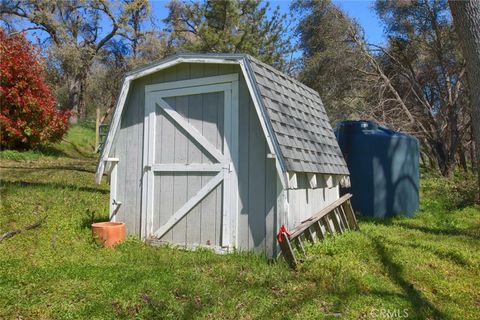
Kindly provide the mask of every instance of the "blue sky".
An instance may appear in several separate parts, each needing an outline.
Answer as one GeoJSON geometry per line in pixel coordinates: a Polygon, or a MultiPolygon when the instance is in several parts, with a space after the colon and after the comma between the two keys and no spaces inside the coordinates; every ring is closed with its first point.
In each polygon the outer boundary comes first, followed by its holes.
{"type": "MultiPolygon", "coordinates": [[[[372,8],[374,1],[362,0],[333,0],[333,2],[346,12],[350,17],[355,19],[365,31],[365,37],[368,42],[381,45],[385,43],[385,38],[383,35],[383,27],[372,8]]],[[[169,14],[166,8],[167,0],[151,0],[152,10],[156,23],[161,28],[163,28],[161,21],[169,14]]],[[[281,12],[290,15],[289,7],[292,1],[287,0],[270,0],[271,8],[279,7],[281,12]]],[[[31,41],[36,42],[36,36],[39,36],[41,40],[45,39],[45,34],[38,32],[29,32],[27,36],[31,41]]],[[[103,30],[110,30],[110,25],[105,25],[103,30]]],[[[24,22],[22,27],[29,26],[29,24],[24,22]]],[[[108,19],[104,21],[108,24],[108,19]]],[[[293,24],[295,20],[293,16],[293,24]]]]}
{"type": "Polygon", "coordinates": [[[333,2],[347,13],[351,17],[355,19],[360,25],[364,29],[367,42],[378,44],[385,44],[386,40],[383,34],[383,26],[372,7],[375,1],[356,0],[358,1],[352,0],[348,1],[334,0],[333,2]]]}
{"type": "MultiPolygon", "coordinates": [[[[333,0],[333,2],[346,12],[351,17],[355,19],[361,26],[364,30],[367,41],[376,44],[384,44],[385,40],[383,33],[383,28],[372,7],[374,1],[360,0],[333,0]]],[[[165,6],[169,1],[159,0],[151,0],[152,10],[157,20],[161,20],[165,18],[168,13],[165,6]]],[[[278,6],[283,13],[289,13],[289,7],[292,1],[286,0],[275,1],[270,0],[271,7],[274,8],[278,6]]]]}

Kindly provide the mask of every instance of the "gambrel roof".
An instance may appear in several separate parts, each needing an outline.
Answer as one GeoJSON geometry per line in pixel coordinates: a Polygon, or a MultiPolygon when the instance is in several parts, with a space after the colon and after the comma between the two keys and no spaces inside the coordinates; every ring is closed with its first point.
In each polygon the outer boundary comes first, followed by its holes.
{"type": "Polygon", "coordinates": [[[319,94],[314,90],[277,70],[247,55],[250,63],[254,78],[270,120],[277,141],[281,150],[287,171],[294,172],[321,173],[347,175],[348,170],[319,94]]]}
{"type": "Polygon", "coordinates": [[[101,179],[109,156],[114,137],[118,129],[125,102],[131,81],[180,63],[206,63],[235,64],[239,65],[246,81],[271,153],[275,155],[280,178],[285,186],[285,172],[299,172],[344,175],[349,175],[348,170],[322,102],[318,93],[294,79],[248,55],[238,54],[178,54],[147,65],[128,73],[125,78],[112,120],[107,139],[97,169],[97,183],[101,179]]]}

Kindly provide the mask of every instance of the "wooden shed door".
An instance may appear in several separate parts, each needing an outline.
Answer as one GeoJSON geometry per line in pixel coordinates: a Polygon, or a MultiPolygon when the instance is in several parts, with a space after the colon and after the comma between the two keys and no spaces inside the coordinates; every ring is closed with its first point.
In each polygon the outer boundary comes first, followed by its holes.
{"type": "Polygon", "coordinates": [[[142,226],[143,238],[155,237],[168,242],[183,244],[196,244],[223,247],[235,247],[236,237],[236,225],[238,213],[238,185],[236,172],[238,153],[238,74],[225,75],[170,82],[146,86],[145,112],[144,167],[142,199],[142,226]]]}

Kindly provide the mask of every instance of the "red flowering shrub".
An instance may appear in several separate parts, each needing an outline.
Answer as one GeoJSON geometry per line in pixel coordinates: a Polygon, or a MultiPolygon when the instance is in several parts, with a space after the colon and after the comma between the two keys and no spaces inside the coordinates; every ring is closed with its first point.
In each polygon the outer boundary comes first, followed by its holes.
{"type": "Polygon", "coordinates": [[[38,50],[22,35],[9,36],[0,28],[0,145],[2,149],[28,149],[45,142],[54,142],[60,140],[68,128],[69,111],[56,111],[56,101],[50,89],[43,80],[44,66],[41,62],[38,50]]]}

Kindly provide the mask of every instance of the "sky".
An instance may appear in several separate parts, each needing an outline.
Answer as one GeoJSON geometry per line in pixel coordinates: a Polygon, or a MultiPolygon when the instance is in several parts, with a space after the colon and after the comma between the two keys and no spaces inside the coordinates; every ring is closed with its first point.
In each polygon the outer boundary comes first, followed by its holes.
{"type": "MultiPolygon", "coordinates": [[[[342,9],[348,15],[356,20],[364,30],[367,42],[368,42],[380,45],[385,43],[385,39],[383,35],[383,28],[372,7],[374,1],[368,0],[333,0],[334,3],[342,9]]],[[[151,0],[152,7],[152,11],[156,17],[159,22],[166,17],[168,13],[165,6],[169,1],[159,0],[151,0]]],[[[281,12],[284,13],[290,14],[289,7],[292,1],[286,0],[270,0],[270,4],[271,8],[279,7],[281,12]]]]}
{"type": "MultiPolygon", "coordinates": [[[[383,28],[372,7],[374,1],[370,0],[333,0],[334,3],[342,9],[348,15],[357,21],[364,30],[367,42],[379,45],[384,45],[386,41],[383,32],[383,28]]],[[[155,22],[160,28],[163,28],[162,20],[167,17],[168,13],[166,6],[168,2],[167,0],[150,0],[155,22]]],[[[270,0],[270,8],[275,8],[278,6],[281,12],[291,16],[289,8],[292,1],[286,0],[270,0]]],[[[32,42],[36,42],[37,36],[42,40],[47,36],[41,32],[30,32],[26,35],[32,42]]],[[[106,18],[105,23],[104,30],[110,30],[111,28],[106,18]]],[[[30,26],[27,22],[21,28],[30,26]]],[[[292,17],[291,17],[294,25],[296,20],[292,17]]]]}

